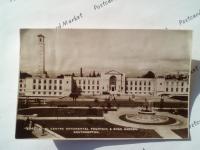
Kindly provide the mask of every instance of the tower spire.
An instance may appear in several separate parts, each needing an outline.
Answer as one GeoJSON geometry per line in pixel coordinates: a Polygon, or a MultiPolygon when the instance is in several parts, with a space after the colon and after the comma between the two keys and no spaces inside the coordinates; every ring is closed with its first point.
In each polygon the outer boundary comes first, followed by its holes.
{"type": "Polygon", "coordinates": [[[82,66],[80,69],[80,77],[84,77],[83,76],[82,66]]]}
{"type": "Polygon", "coordinates": [[[39,49],[40,54],[40,58],[41,62],[40,62],[42,66],[41,65],[40,72],[41,76],[45,76],[44,75],[46,76],[45,65],[45,41],[44,40],[45,36],[41,34],[37,35],[38,39],[39,49]]]}

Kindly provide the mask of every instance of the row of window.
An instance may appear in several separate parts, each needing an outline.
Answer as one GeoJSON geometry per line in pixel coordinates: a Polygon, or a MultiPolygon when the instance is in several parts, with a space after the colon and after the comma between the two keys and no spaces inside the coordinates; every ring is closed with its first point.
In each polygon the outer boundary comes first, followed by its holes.
{"type": "Polygon", "coordinates": [[[98,86],[99,84],[99,80],[94,81],[96,80],[78,80],[75,82],[80,85],[80,84],[95,84],[95,82],[98,86]],[[87,83],[85,82],[87,81],[87,83]]]}
{"type": "Polygon", "coordinates": [[[25,87],[26,89],[26,85],[24,84],[23,84],[20,84],[20,88],[23,88],[23,86],[24,85],[24,89],[25,87]]]}
{"type": "MultiPolygon", "coordinates": [[[[180,92],[184,92],[184,88],[178,89],[177,87],[176,89],[172,88],[171,89],[170,88],[166,88],[166,92],[178,92],[179,90],[180,92]],[[181,91],[180,90],[181,90],[181,91]]],[[[185,89],[185,92],[188,92],[188,88],[185,89]]]]}
{"type": "Polygon", "coordinates": [[[42,92],[38,91],[38,92],[33,91],[32,94],[35,95],[59,95],[57,94],[62,95],[62,92],[44,92],[46,91],[42,92]]]}
{"type": "Polygon", "coordinates": [[[49,86],[44,85],[43,88],[41,85],[35,86],[37,85],[33,85],[33,89],[40,89],[38,90],[42,89],[46,90],[48,87],[48,90],[53,90],[51,89],[56,90],[58,90],[56,89],[62,90],[62,86],[56,87],[58,86],[53,86],[49,85],[49,86]]]}
{"type": "Polygon", "coordinates": [[[20,81],[20,83],[24,81],[25,80],[20,79],[19,83],[20,81]]]}
{"type": "MultiPolygon", "coordinates": [[[[132,91],[134,88],[136,92],[138,90],[142,91],[140,90],[145,90],[146,92],[146,90],[150,91],[151,89],[151,87],[142,87],[144,88],[140,87],[133,87],[135,88],[131,87],[129,89],[130,90],[132,91]]],[[[96,89],[95,86],[81,86],[83,87],[79,87],[82,88],[84,90],[91,90],[89,89],[96,90],[94,89],[99,90],[100,89],[99,86],[96,86],[96,89]]],[[[128,86],[127,88],[126,86],[126,90],[128,90],[128,86]]],[[[101,88],[104,89],[104,87],[101,88]]],[[[122,89],[123,91],[123,86],[122,89]]],[[[120,86],[119,87],[120,89],[120,86]]]]}
{"type": "MultiPolygon", "coordinates": [[[[61,78],[60,80],[56,79],[47,79],[49,80],[43,79],[44,80],[38,79],[39,80],[33,79],[33,83],[38,83],[36,82],[41,83],[42,83],[46,84],[48,81],[49,84],[54,83],[55,84],[60,83],[61,85],[63,81],[61,78]]],[[[68,81],[67,82],[68,84],[68,81]]]]}
{"type": "Polygon", "coordinates": [[[19,89],[20,92],[25,92],[25,89],[19,89]]]}
{"type": "MultiPolygon", "coordinates": [[[[142,89],[142,87],[134,87],[136,88],[130,87],[129,89],[131,92],[134,88],[135,91],[139,90],[140,92],[142,89]]],[[[148,87],[144,87],[143,90],[146,91],[146,90],[150,91],[151,89],[151,87],[146,88],[148,87]]]]}
{"type": "Polygon", "coordinates": [[[134,82],[134,85],[149,85],[150,87],[151,83],[150,81],[127,81],[126,84],[130,83],[128,84],[133,85],[134,82]]]}
{"type": "MultiPolygon", "coordinates": [[[[88,89],[88,90],[92,89],[93,91],[95,88],[95,86],[90,86],[92,87],[88,86],[83,86],[82,89],[84,90],[88,89]]],[[[99,86],[96,86],[96,90],[99,90],[99,86]]]]}
{"type": "MultiPolygon", "coordinates": [[[[184,86],[184,82],[172,82],[174,81],[168,82],[167,80],[166,84],[167,86],[169,85],[173,86],[174,85],[180,86],[178,85],[184,86]]],[[[186,83],[186,82],[185,81],[185,83],[186,83]]],[[[187,82],[187,84],[188,84],[188,83],[187,82]]]]}
{"type": "Polygon", "coordinates": [[[95,91],[82,91],[82,93],[90,93],[94,94],[97,93],[101,93],[99,91],[93,92],[95,91]]]}
{"type": "Polygon", "coordinates": [[[136,88],[142,87],[142,88],[144,87],[149,88],[147,87],[151,87],[153,86],[145,85],[147,86],[141,85],[134,85],[136,86],[132,85],[126,85],[127,88],[131,88],[132,87],[133,88],[138,87],[136,88]]]}

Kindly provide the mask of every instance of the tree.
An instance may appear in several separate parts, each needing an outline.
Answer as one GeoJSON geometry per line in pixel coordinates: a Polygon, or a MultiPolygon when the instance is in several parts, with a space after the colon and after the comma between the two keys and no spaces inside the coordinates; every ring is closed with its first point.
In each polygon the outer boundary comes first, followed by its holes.
{"type": "Polygon", "coordinates": [[[32,77],[32,75],[28,73],[24,72],[20,72],[20,79],[24,79],[28,77],[32,77]]]}
{"type": "Polygon", "coordinates": [[[178,80],[181,80],[185,79],[184,75],[182,74],[181,74],[178,76],[178,80]]]}
{"type": "Polygon", "coordinates": [[[83,72],[81,67],[80,70],[80,76],[83,77],[83,72]]]}
{"type": "Polygon", "coordinates": [[[161,95],[160,104],[160,110],[162,110],[164,105],[164,99],[161,95]]]}
{"type": "Polygon", "coordinates": [[[62,74],[60,75],[58,75],[57,78],[64,78],[64,75],[62,74]]]}
{"type": "Polygon", "coordinates": [[[155,78],[155,74],[151,71],[148,71],[147,73],[142,76],[142,78],[155,78]]]}
{"type": "Polygon", "coordinates": [[[49,76],[47,72],[48,71],[44,71],[45,77],[48,78],[49,78],[49,76]]]}
{"type": "Polygon", "coordinates": [[[95,71],[93,71],[92,77],[96,77],[95,71]]]}
{"type": "Polygon", "coordinates": [[[96,73],[98,74],[95,76],[100,77],[100,73],[96,73]]]}
{"type": "Polygon", "coordinates": [[[73,78],[72,76],[72,90],[70,96],[71,97],[73,98],[73,102],[76,103],[76,98],[77,100],[78,96],[80,96],[82,91],[80,87],[77,86],[76,82],[73,78]]]}

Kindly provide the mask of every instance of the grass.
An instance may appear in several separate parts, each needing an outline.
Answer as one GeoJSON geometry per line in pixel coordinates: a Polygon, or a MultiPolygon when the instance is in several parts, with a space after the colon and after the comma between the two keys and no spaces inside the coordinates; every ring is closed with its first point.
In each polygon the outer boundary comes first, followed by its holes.
{"type": "Polygon", "coordinates": [[[161,109],[163,110],[159,109],[156,111],[163,112],[168,112],[173,114],[180,115],[184,117],[188,117],[188,110],[186,109],[167,109],[169,110],[165,109],[161,109]]]}
{"type": "Polygon", "coordinates": [[[27,109],[18,111],[18,114],[26,115],[30,115],[37,114],[39,118],[40,117],[58,117],[56,116],[63,117],[85,117],[83,116],[92,117],[102,117],[103,115],[103,110],[101,109],[92,109],[94,108],[88,109],[90,108],[86,109],[76,108],[77,109],[67,108],[29,108],[31,109],[27,109]]]}
{"type": "Polygon", "coordinates": [[[173,130],[175,133],[183,138],[188,138],[188,129],[186,128],[184,129],[179,129],[173,130]]]}
{"type": "Polygon", "coordinates": [[[175,99],[184,101],[188,101],[188,96],[173,96],[170,98],[175,99]]]}

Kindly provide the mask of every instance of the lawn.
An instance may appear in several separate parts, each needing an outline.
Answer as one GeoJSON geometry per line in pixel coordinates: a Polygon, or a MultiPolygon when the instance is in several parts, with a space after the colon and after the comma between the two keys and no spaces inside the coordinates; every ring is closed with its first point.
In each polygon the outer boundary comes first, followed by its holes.
{"type": "Polygon", "coordinates": [[[183,138],[188,138],[188,129],[177,129],[172,131],[174,131],[174,132],[183,138]]]}
{"type": "Polygon", "coordinates": [[[103,115],[103,109],[98,109],[90,108],[86,109],[78,108],[74,109],[70,108],[64,108],[60,107],[62,108],[33,108],[21,110],[18,111],[18,114],[25,115],[30,115],[37,114],[39,118],[40,117],[71,117],[85,117],[83,116],[92,117],[102,117],[103,115]]]}
{"type": "Polygon", "coordinates": [[[170,98],[175,99],[184,101],[188,101],[188,96],[173,96],[170,98]]]}

